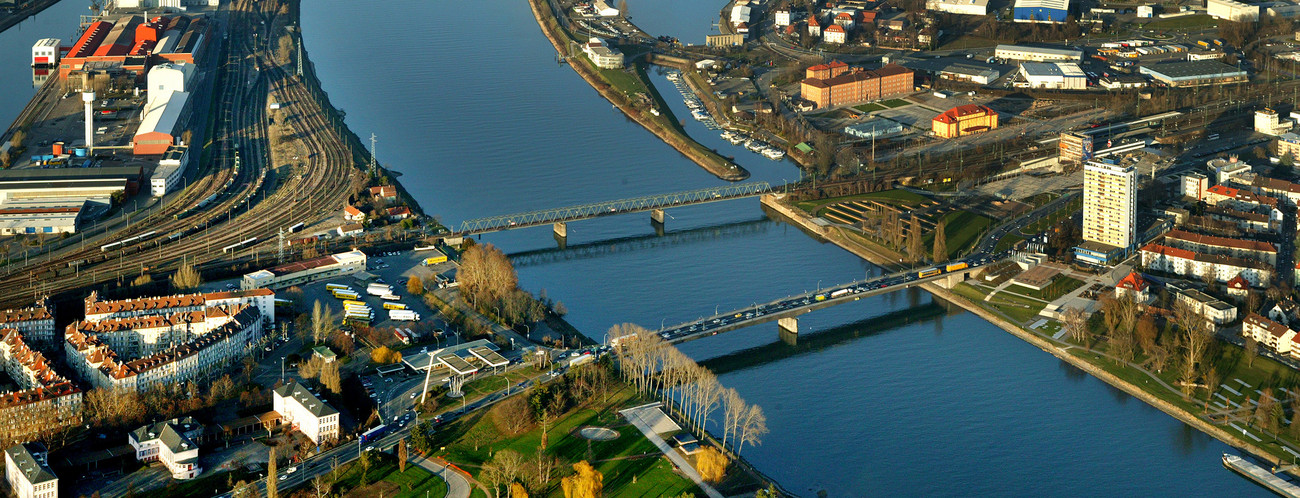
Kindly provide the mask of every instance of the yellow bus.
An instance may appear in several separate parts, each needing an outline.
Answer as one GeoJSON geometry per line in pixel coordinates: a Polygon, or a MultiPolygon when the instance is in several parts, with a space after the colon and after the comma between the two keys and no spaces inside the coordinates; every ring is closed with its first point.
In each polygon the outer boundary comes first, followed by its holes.
{"type": "Polygon", "coordinates": [[[404,310],[408,309],[407,305],[400,303],[388,302],[383,303],[383,308],[387,310],[404,310]]]}
{"type": "Polygon", "coordinates": [[[359,298],[361,296],[359,294],[353,291],[349,290],[335,290],[332,295],[338,299],[345,300],[354,300],[359,298]]]}
{"type": "Polygon", "coordinates": [[[351,290],[349,286],[341,284],[334,284],[326,284],[326,289],[330,291],[341,290],[351,290]]]}
{"type": "Polygon", "coordinates": [[[942,270],[938,268],[930,268],[930,269],[919,271],[917,275],[919,279],[920,278],[926,278],[941,274],[942,270]]]}

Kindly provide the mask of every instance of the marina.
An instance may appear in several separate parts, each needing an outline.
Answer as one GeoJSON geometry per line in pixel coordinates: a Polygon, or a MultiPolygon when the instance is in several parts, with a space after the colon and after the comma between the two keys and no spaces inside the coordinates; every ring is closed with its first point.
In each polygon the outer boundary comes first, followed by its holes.
{"type": "Polygon", "coordinates": [[[1265,469],[1250,462],[1238,456],[1225,453],[1222,457],[1223,465],[1227,468],[1232,470],[1268,489],[1282,496],[1294,498],[1300,497],[1300,486],[1281,478],[1265,469]]]}
{"type": "Polygon", "coordinates": [[[667,73],[666,78],[672,83],[682,96],[685,103],[690,110],[693,118],[703,124],[710,130],[716,131],[721,130],[721,137],[731,143],[737,145],[742,145],[748,150],[772,160],[779,160],[785,157],[785,152],[769,143],[748,136],[740,131],[724,129],[710,114],[707,108],[703,103],[694,93],[679,71],[674,71],[667,73]]]}

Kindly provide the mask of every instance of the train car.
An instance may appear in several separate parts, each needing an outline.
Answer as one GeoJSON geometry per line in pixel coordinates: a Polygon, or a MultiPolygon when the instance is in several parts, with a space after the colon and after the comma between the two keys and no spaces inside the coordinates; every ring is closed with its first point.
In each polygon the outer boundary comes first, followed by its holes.
{"type": "Polygon", "coordinates": [[[118,248],[122,246],[123,242],[119,241],[101,246],[101,252],[106,252],[106,251],[118,248]]]}
{"type": "Polygon", "coordinates": [[[937,267],[918,271],[917,274],[918,278],[926,278],[938,275],[942,273],[941,269],[937,267]]]}
{"type": "Polygon", "coordinates": [[[286,230],[290,233],[293,233],[301,230],[305,227],[305,223],[301,222],[291,226],[286,230]]]}
{"type": "Polygon", "coordinates": [[[292,301],[286,299],[274,298],[274,306],[287,308],[292,306],[292,301]]]}
{"type": "Polygon", "coordinates": [[[243,247],[253,244],[257,241],[257,237],[252,237],[246,240],[227,246],[222,249],[223,253],[228,253],[236,250],[243,247]]]}

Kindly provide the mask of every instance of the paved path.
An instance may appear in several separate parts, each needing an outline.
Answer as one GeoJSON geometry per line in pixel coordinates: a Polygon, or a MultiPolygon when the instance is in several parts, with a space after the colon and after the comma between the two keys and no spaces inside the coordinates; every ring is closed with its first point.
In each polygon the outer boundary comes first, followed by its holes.
{"type": "Polygon", "coordinates": [[[681,472],[697,484],[704,493],[711,498],[723,498],[723,495],[710,485],[704,482],[699,473],[694,469],[692,465],[674,450],[650,428],[652,423],[645,411],[652,410],[659,410],[657,403],[650,405],[627,409],[619,412],[635,426],[679,468],[681,472]]]}
{"type": "Polygon", "coordinates": [[[447,468],[446,462],[440,459],[436,460],[430,460],[423,457],[414,457],[410,461],[440,477],[447,483],[448,487],[447,498],[469,498],[472,489],[468,480],[458,472],[447,468]]]}

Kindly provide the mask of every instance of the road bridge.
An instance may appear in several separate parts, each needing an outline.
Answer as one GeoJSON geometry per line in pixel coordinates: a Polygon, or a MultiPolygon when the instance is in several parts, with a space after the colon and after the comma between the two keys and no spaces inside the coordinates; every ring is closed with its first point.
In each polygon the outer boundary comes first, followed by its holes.
{"type": "Polygon", "coordinates": [[[453,237],[473,235],[552,224],[558,237],[567,237],[567,222],[637,212],[652,211],[652,219],[661,225],[664,220],[664,209],[699,204],[759,196],[772,191],[771,185],[767,182],[740,183],[681,192],[653,195],[587,204],[468,220],[463,222],[457,231],[452,233],[453,237]]]}
{"type": "Polygon", "coordinates": [[[934,281],[940,281],[942,285],[950,286],[965,280],[975,271],[1009,257],[1011,253],[1004,253],[996,256],[975,256],[939,265],[874,277],[778,299],[770,302],[733,310],[668,327],[656,332],[664,339],[674,344],[775,320],[779,320],[782,335],[798,335],[796,316],[827,307],[845,303],[934,281]]]}

